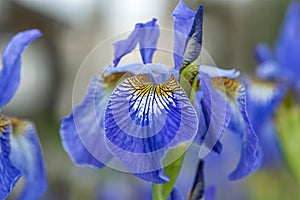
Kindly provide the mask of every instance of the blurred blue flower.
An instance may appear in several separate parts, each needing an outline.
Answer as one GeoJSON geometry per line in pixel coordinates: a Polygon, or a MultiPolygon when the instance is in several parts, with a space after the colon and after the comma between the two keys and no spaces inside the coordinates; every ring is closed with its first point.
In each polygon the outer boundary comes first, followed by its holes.
{"type": "MultiPolygon", "coordinates": [[[[21,200],[32,200],[37,199],[45,193],[47,186],[45,167],[39,142],[35,128],[32,122],[11,117],[6,117],[0,114],[0,199],[5,199],[10,193],[21,176],[24,176],[25,182],[19,198],[21,200]]],[[[3,65],[0,74],[0,91],[1,95],[0,100],[0,109],[11,100],[17,89],[20,83],[20,79],[21,55],[25,47],[29,45],[32,41],[41,36],[40,30],[29,30],[20,33],[13,37],[13,38],[6,47],[3,53],[3,65]]]]}
{"type": "Polygon", "coordinates": [[[292,88],[299,93],[300,89],[300,81],[299,77],[300,71],[300,59],[299,55],[300,47],[300,3],[297,1],[293,1],[289,5],[285,19],[281,27],[280,33],[275,45],[274,52],[273,54],[267,44],[261,43],[257,46],[256,51],[256,57],[260,64],[257,70],[257,76],[264,80],[275,80],[280,82],[292,88]]]}
{"type": "Polygon", "coordinates": [[[244,81],[248,92],[248,107],[250,118],[254,128],[260,139],[260,143],[263,148],[264,155],[264,165],[270,166],[276,164],[280,164],[282,160],[281,155],[281,150],[274,122],[274,116],[276,111],[289,90],[296,92],[293,94],[299,95],[300,89],[300,80],[298,75],[300,72],[300,57],[298,56],[300,49],[300,3],[296,1],[292,1],[289,5],[284,22],[282,24],[279,36],[275,44],[274,52],[271,51],[267,44],[263,43],[258,44],[256,50],[256,57],[259,64],[256,70],[257,79],[246,78],[244,81]]]}
{"type": "Polygon", "coordinates": [[[144,24],[136,24],[135,28],[127,39],[119,41],[114,44],[114,57],[113,64],[105,69],[101,76],[95,76],[90,83],[82,102],[73,108],[71,115],[62,120],[60,131],[64,147],[76,164],[85,165],[101,168],[114,156],[132,173],[142,179],[152,183],[164,183],[170,180],[164,173],[161,161],[165,156],[166,152],[184,142],[195,140],[209,151],[212,149],[220,154],[222,147],[218,141],[228,126],[233,115],[238,123],[232,125],[241,133],[242,147],[242,153],[240,163],[230,178],[234,180],[244,177],[255,170],[259,164],[258,145],[257,138],[249,121],[245,106],[246,95],[244,86],[234,79],[240,74],[234,70],[224,70],[209,66],[200,65],[200,53],[202,46],[202,36],[203,6],[200,6],[196,14],[181,1],[173,12],[174,20],[174,67],[168,67],[161,64],[153,64],[152,60],[158,41],[160,31],[155,18],[144,24]],[[143,63],[119,64],[122,57],[134,50],[138,43],[143,63]]]}

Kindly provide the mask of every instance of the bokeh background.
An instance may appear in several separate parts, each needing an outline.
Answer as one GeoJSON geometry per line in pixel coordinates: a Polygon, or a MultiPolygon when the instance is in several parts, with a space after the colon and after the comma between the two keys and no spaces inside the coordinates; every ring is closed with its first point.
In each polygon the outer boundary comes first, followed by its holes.
{"type": "MultiPolygon", "coordinates": [[[[49,187],[47,192],[42,199],[68,200],[97,199],[105,199],[102,194],[112,191],[120,194],[138,193],[136,199],[146,199],[140,186],[145,184],[131,176],[109,169],[98,170],[86,167],[76,167],[65,152],[62,147],[59,135],[59,127],[60,119],[70,113],[72,106],[72,95],[74,82],[77,72],[85,58],[94,47],[111,36],[132,30],[136,22],[144,22],[156,17],[161,28],[172,29],[173,20],[171,14],[179,0],[33,0],[0,0],[0,48],[3,49],[11,37],[18,32],[26,29],[37,28],[43,32],[43,37],[34,42],[25,52],[23,56],[22,77],[21,86],[13,99],[2,111],[7,115],[12,115],[30,119],[35,122],[43,148],[48,171],[49,187]]],[[[244,73],[253,74],[256,65],[254,50],[257,43],[263,41],[272,46],[276,40],[289,0],[185,0],[187,4],[195,10],[200,3],[205,5],[204,30],[204,47],[213,59],[216,65],[225,68],[235,68],[244,73]]],[[[284,164],[261,169],[256,173],[245,179],[234,183],[226,183],[223,189],[217,188],[218,194],[218,199],[271,199],[297,199],[297,187],[292,175],[284,164]]],[[[185,176],[188,182],[185,188],[180,188],[185,195],[193,179],[195,172],[195,163],[187,162],[191,166],[185,166],[185,176]]],[[[9,199],[14,199],[23,182],[20,181],[9,199]]],[[[90,77],[86,76],[86,79],[82,78],[82,95],[90,77]]]]}

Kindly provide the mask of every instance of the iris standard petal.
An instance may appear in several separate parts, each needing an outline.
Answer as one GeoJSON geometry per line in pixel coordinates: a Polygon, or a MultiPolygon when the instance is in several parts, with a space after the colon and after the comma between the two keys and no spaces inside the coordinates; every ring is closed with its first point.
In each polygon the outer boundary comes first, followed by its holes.
{"type": "Polygon", "coordinates": [[[195,15],[195,12],[188,7],[183,1],[180,1],[179,3],[173,12],[172,15],[174,18],[174,61],[175,67],[178,71],[180,69],[180,65],[181,65],[185,47],[188,36],[192,27],[195,15]]]}
{"type": "Polygon", "coordinates": [[[273,56],[271,51],[268,45],[264,43],[259,43],[256,47],[255,51],[255,55],[256,59],[259,63],[263,63],[269,61],[273,59],[273,56]]]}
{"type": "Polygon", "coordinates": [[[80,104],[74,107],[70,116],[64,118],[61,123],[60,133],[61,135],[63,145],[65,150],[76,164],[81,165],[88,165],[100,168],[104,166],[105,162],[109,161],[111,155],[105,146],[103,130],[103,121],[101,125],[102,117],[104,113],[106,104],[109,97],[114,87],[109,86],[110,82],[104,80],[101,84],[99,76],[95,76],[91,81],[88,88],[83,100],[80,104]],[[94,157],[97,154],[102,155],[100,160],[94,157]],[[98,117],[100,118],[98,121],[98,117]]]}
{"type": "Polygon", "coordinates": [[[152,183],[163,183],[167,181],[165,175],[161,173],[163,168],[161,161],[165,152],[183,142],[192,140],[196,133],[198,125],[197,115],[188,98],[181,87],[178,84],[172,74],[169,80],[161,84],[150,83],[148,75],[139,75],[129,78],[119,84],[112,94],[107,105],[105,115],[105,132],[107,144],[112,153],[134,174],[152,183]]]}
{"type": "Polygon", "coordinates": [[[254,171],[260,166],[262,157],[259,145],[258,138],[251,124],[250,120],[248,116],[246,104],[246,92],[245,88],[243,84],[236,80],[222,77],[223,78],[212,78],[213,86],[221,91],[225,89],[226,95],[229,101],[233,115],[232,119],[230,123],[230,128],[235,132],[242,137],[242,148],[241,153],[240,160],[236,168],[229,176],[229,180],[235,180],[240,179],[248,175],[254,171]]]}
{"type": "Polygon", "coordinates": [[[139,40],[140,51],[142,58],[144,64],[151,63],[153,55],[156,50],[156,48],[160,32],[159,29],[158,25],[156,25],[156,23],[157,19],[153,18],[152,21],[150,21],[144,24],[142,23],[137,24],[136,27],[140,28],[139,29],[140,34],[139,37],[140,37],[139,40]]]}
{"type": "MultiPolygon", "coordinates": [[[[208,154],[212,149],[218,153],[221,153],[222,147],[219,141],[220,138],[227,128],[229,124],[231,117],[231,111],[229,106],[223,93],[219,93],[212,87],[211,78],[206,74],[201,71],[199,75],[201,91],[203,92],[203,97],[199,103],[201,104],[202,110],[203,113],[198,113],[199,119],[201,115],[205,118],[204,119],[206,127],[199,127],[196,139],[197,138],[196,142],[205,145],[200,148],[199,156],[202,158],[208,154]]],[[[196,109],[197,111],[200,109],[196,109]]]]}
{"type": "Polygon", "coordinates": [[[34,126],[32,123],[13,118],[10,119],[12,125],[11,144],[11,153],[9,157],[12,163],[16,168],[20,170],[25,180],[24,186],[18,199],[23,200],[33,200],[38,199],[46,192],[47,186],[47,182],[45,165],[43,160],[42,151],[40,147],[39,140],[34,126]]]}
{"type": "Polygon", "coordinates": [[[8,119],[1,115],[0,116],[0,200],[5,199],[9,195],[16,183],[19,179],[21,175],[21,173],[18,169],[14,167],[9,158],[9,156],[11,152],[10,139],[10,135],[12,131],[11,125],[8,119]]]}
{"type": "Polygon", "coordinates": [[[131,33],[127,39],[121,40],[115,43],[114,44],[114,60],[113,62],[114,66],[117,66],[122,57],[129,53],[133,51],[138,43],[140,44],[140,50],[142,57],[143,62],[146,64],[146,63],[150,63],[152,59],[154,51],[156,50],[156,46],[159,35],[159,29],[155,22],[157,21],[154,17],[152,20],[146,23],[139,23],[135,25],[135,28],[131,33]]]}
{"type": "Polygon", "coordinates": [[[273,60],[271,60],[269,61],[264,62],[259,65],[258,66],[255,72],[256,76],[260,79],[265,80],[270,80],[283,81],[285,82],[287,78],[284,71],[283,73],[279,66],[279,63],[273,60]]]}
{"type": "Polygon", "coordinates": [[[127,39],[121,40],[113,44],[114,48],[114,58],[113,62],[114,66],[117,66],[122,57],[134,50],[138,42],[139,38],[138,36],[139,32],[138,28],[136,26],[135,28],[128,37],[127,39]]]}
{"type": "Polygon", "coordinates": [[[0,74],[0,92],[1,96],[0,101],[0,108],[9,102],[15,93],[19,85],[20,81],[20,73],[21,59],[21,55],[25,47],[29,45],[32,41],[41,36],[41,31],[34,29],[30,30],[18,33],[19,34],[15,35],[6,47],[3,53],[2,61],[3,65],[0,74]]]}
{"type": "Polygon", "coordinates": [[[294,0],[289,6],[285,19],[281,28],[280,34],[275,47],[275,53],[278,64],[279,62],[280,71],[278,77],[285,75],[288,79],[287,78],[288,83],[295,84],[299,78],[298,76],[300,72],[300,67],[299,69],[300,63],[299,53],[300,47],[300,3],[294,0]]]}

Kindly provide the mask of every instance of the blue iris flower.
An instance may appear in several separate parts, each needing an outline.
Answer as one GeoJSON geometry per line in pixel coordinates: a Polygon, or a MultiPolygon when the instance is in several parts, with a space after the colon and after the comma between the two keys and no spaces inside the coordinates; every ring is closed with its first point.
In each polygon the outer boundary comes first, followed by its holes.
{"type": "MultiPolygon", "coordinates": [[[[42,154],[34,124],[26,120],[21,120],[16,118],[0,115],[0,199],[5,199],[10,193],[19,179],[23,176],[25,180],[25,182],[19,198],[23,200],[32,200],[37,199],[45,193],[47,186],[45,167],[42,154]]],[[[25,47],[29,45],[32,41],[41,36],[40,30],[29,30],[27,31],[21,32],[14,36],[3,52],[2,68],[0,72],[0,109],[11,100],[17,89],[20,83],[20,79],[21,55],[25,47]]]]}
{"type": "Polygon", "coordinates": [[[248,109],[252,124],[260,139],[261,146],[263,147],[264,157],[264,165],[271,165],[280,163],[282,160],[280,147],[276,132],[275,125],[273,120],[275,112],[287,93],[289,89],[299,94],[300,90],[300,81],[299,77],[300,69],[300,59],[298,55],[300,50],[300,3],[295,1],[289,5],[285,19],[281,27],[280,33],[274,48],[274,52],[271,51],[267,44],[263,43],[258,44],[256,50],[256,57],[259,63],[256,73],[257,77],[256,79],[247,78],[244,80],[248,93],[248,109]]]}
{"type": "Polygon", "coordinates": [[[292,88],[298,93],[300,90],[300,81],[299,77],[300,71],[300,59],[299,55],[300,47],[300,3],[296,1],[290,3],[284,22],[281,27],[280,33],[278,38],[275,44],[274,53],[270,50],[267,44],[261,43],[257,46],[256,52],[256,56],[260,64],[257,70],[257,76],[264,80],[275,80],[280,82],[292,88]]]}
{"type": "Polygon", "coordinates": [[[77,165],[86,165],[101,168],[115,156],[131,173],[148,182],[161,184],[170,180],[163,172],[162,160],[168,151],[186,142],[194,140],[201,145],[200,156],[208,153],[213,149],[217,154],[221,152],[222,146],[219,140],[233,118],[232,126],[239,134],[242,144],[242,152],[240,161],[237,167],[230,176],[231,180],[239,179],[253,172],[259,166],[258,141],[249,120],[246,110],[245,89],[243,85],[235,79],[239,74],[236,70],[223,70],[210,66],[200,65],[200,53],[202,46],[203,5],[195,12],[188,8],[181,0],[173,12],[174,22],[174,67],[168,67],[162,64],[155,64],[151,62],[157,47],[160,31],[155,18],[146,23],[136,24],[135,28],[127,39],[119,41],[114,44],[114,58],[112,65],[104,69],[102,74],[93,78],[81,103],[73,108],[71,115],[62,120],[60,131],[64,148],[77,165]],[[143,63],[135,63],[120,65],[119,63],[123,56],[130,53],[136,48],[138,43],[143,63]]]}

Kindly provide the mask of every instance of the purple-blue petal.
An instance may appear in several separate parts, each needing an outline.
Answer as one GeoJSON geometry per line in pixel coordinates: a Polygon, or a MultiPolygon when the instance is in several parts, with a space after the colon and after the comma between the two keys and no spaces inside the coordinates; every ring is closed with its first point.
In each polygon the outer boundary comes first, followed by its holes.
{"type": "Polygon", "coordinates": [[[182,88],[178,84],[172,75],[169,80],[161,85],[156,85],[149,82],[147,75],[138,75],[127,79],[117,86],[112,94],[107,105],[105,116],[105,133],[108,147],[115,156],[133,173],[145,180],[154,183],[166,183],[167,177],[163,174],[161,160],[167,151],[183,142],[192,140],[196,133],[198,125],[197,116],[194,109],[190,103],[182,88]]]}
{"type": "Polygon", "coordinates": [[[159,28],[156,24],[157,19],[153,18],[152,20],[143,24],[144,23],[139,23],[135,25],[135,28],[131,33],[127,39],[121,40],[115,43],[114,44],[114,60],[113,62],[114,66],[117,66],[122,57],[131,52],[135,49],[137,44],[139,43],[140,47],[140,52],[144,63],[151,63],[154,52],[156,49],[156,47],[159,35],[159,28]]]}
{"type": "Polygon", "coordinates": [[[192,10],[182,1],[181,0],[173,12],[172,15],[174,18],[174,61],[175,67],[178,71],[180,68],[180,66],[182,62],[184,51],[186,44],[187,39],[193,24],[194,18],[196,13],[192,10]]]}
{"type": "Polygon", "coordinates": [[[240,72],[235,69],[222,69],[215,66],[204,65],[200,65],[199,71],[200,69],[200,71],[209,75],[209,77],[226,77],[232,79],[237,78],[240,74],[240,72]]]}
{"type": "Polygon", "coordinates": [[[168,200],[185,200],[184,196],[183,195],[178,189],[176,186],[175,186],[167,199],[168,200]]]}
{"type": "Polygon", "coordinates": [[[104,111],[106,104],[108,98],[112,90],[107,91],[103,89],[98,76],[95,76],[91,81],[88,88],[83,100],[80,104],[74,107],[70,116],[66,117],[62,120],[61,125],[60,132],[64,148],[69,155],[76,164],[81,165],[88,165],[99,168],[103,167],[106,162],[110,160],[111,155],[107,149],[104,141],[103,126],[103,119],[104,111]]]}
{"type": "Polygon", "coordinates": [[[3,66],[0,72],[0,92],[1,96],[0,101],[0,108],[9,102],[15,93],[18,87],[20,82],[21,60],[21,55],[25,47],[29,45],[32,41],[41,36],[41,32],[36,29],[32,29],[34,30],[29,30],[19,33],[13,37],[3,52],[2,62],[3,66]]]}
{"type": "Polygon", "coordinates": [[[203,92],[203,96],[200,100],[196,97],[195,103],[196,111],[200,111],[199,106],[201,106],[202,113],[198,113],[198,116],[201,120],[201,115],[204,119],[204,123],[199,123],[199,125],[203,124],[203,128],[199,126],[197,136],[195,141],[200,144],[202,144],[207,148],[200,148],[200,156],[202,157],[206,156],[209,151],[212,150],[216,151],[217,153],[221,153],[222,147],[221,143],[218,141],[227,128],[229,124],[231,117],[231,110],[227,102],[226,103],[226,98],[224,94],[217,92],[212,86],[210,77],[206,74],[201,72],[199,73],[201,91],[203,92]]]}
{"type": "Polygon", "coordinates": [[[156,48],[160,32],[159,29],[158,25],[156,25],[156,23],[157,19],[153,18],[152,21],[150,21],[144,24],[142,23],[137,24],[136,27],[139,28],[139,41],[140,51],[142,58],[144,64],[151,63],[152,61],[153,55],[156,50],[156,48]]]}
{"type": "MultiPolygon", "coordinates": [[[[0,131],[0,199],[5,199],[9,195],[16,183],[19,179],[21,175],[21,172],[16,168],[14,166],[11,162],[9,158],[9,156],[11,152],[10,140],[11,128],[10,124],[5,125],[7,126],[1,127],[4,130],[0,131]]],[[[1,123],[4,122],[8,122],[8,120],[2,116],[0,114],[0,119],[1,123]]]]}
{"type": "Polygon", "coordinates": [[[273,57],[272,53],[268,45],[264,43],[260,43],[256,46],[255,53],[256,59],[258,62],[259,63],[263,63],[267,61],[269,61],[274,58],[273,57]]]}
{"type": "Polygon", "coordinates": [[[215,186],[211,185],[207,187],[205,191],[205,200],[214,200],[215,198],[215,186]]]}
{"type": "Polygon", "coordinates": [[[252,80],[248,78],[244,80],[245,85],[247,90],[247,106],[250,120],[255,131],[259,138],[259,142],[264,154],[263,161],[263,165],[271,165],[275,163],[279,163],[280,159],[280,147],[277,136],[277,133],[272,122],[275,112],[278,107],[286,94],[285,88],[281,85],[271,82],[252,80]]]}
{"type": "Polygon", "coordinates": [[[20,200],[33,200],[38,199],[46,192],[47,186],[47,181],[45,164],[43,158],[42,152],[37,134],[35,128],[33,124],[29,122],[24,122],[26,123],[26,127],[23,132],[19,133],[11,134],[11,150],[10,159],[14,166],[21,171],[21,173],[25,180],[23,188],[18,198],[20,200]]]}
{"type": "Polygon", "coordinates": [[[277,62],[274,60],[270,60],[264,62],[259,65],[258,66],[255,72],[256,76],[260,79],[265,80],[272,80],[287,81],[288,77],[284,74],[287,72],[283,72],[280,67],[278,62],[277,62]]]}
{"type": "Polygon", "coordinates": [[[122,57],[134,50],[137,44],[139,39],[138,34],[139,36],[139,31],[137,27],[135,27],[135,28],[128,37],[127,39],[121,40],[113,44],[114,48],[114,58],[113,62],[114,66],[117,66],[120,61],[122,57]]]}
{"type": "Polygon", "coordinates": [[[247,94],[247,107],[250,120],[251,118],[251,123],[255,131],[259,136],[263,127],[267,122],[271,120],[276,110],[286,94],[285,87],[274,82],[257,80],[253,80],[249,78],[244,78],[243,82],[246,88],[247,94]]]}
{"type": "Polygon", "coordinates": [[[238,88],[238,92],[237,96],[236,103],[237,108],[231,108],[235,111],[233,115],[236,120],[231,120],[231,126],[232,130],[236,131],[239,136],[242,132],[241,138],[242,136],[242,148],[239,162],[236,168],[229,176],[229,180],[237,180],[245,177],[253,172],[260,166],[262,159],[261,151],[260,148],[258,138],[253,128],[247,112],[247,105],[246,100],[247,102],[246,90],[243,84],[240,84],[238,88]]]}
{"type": "Polygon", "coordinates": [[[294,84],[299,78],[298,76],[300,72],[300,59],[299,55],[300,47],[300,3],[294,0],[289,6],[285,19],[281,28],[280,34],[278,39],[276,43],[275,50],[276,60],[279,64],[280,70],[280,75],[288,78],[289,83],[294,84]]]}

